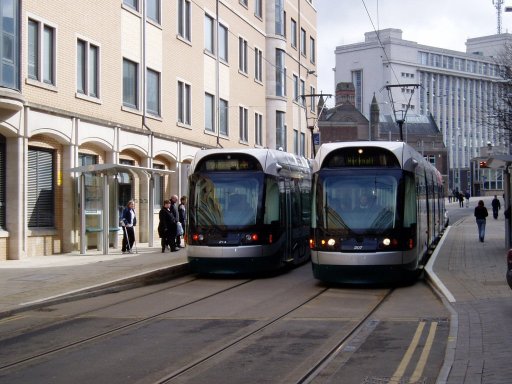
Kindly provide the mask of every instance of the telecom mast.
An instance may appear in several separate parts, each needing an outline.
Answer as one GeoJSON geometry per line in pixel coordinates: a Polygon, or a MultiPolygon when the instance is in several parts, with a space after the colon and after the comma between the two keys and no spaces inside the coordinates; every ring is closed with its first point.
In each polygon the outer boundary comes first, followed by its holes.
{"type": "Polygon", "coordinates": [[[501,20],[502,6],[504,2],[504,0],[493,0],[493,4],[495,7],[497,11],[497,34],[501,34],[501,20]]]}

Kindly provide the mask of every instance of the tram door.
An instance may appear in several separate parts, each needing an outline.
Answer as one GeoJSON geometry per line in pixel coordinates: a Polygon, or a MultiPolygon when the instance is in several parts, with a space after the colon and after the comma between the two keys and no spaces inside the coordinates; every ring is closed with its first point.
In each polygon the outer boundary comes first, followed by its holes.
{"type": "Polygon", "coordinates": [[[289,262],[293,260],[293,254],[292,213],[293,206],[292,205],[292,186],[291,181],[287,179],[280,180],[281,188],[281,224],[282,232],[284,239],[283,255],[282,256],[285,261],[289,262]]]}

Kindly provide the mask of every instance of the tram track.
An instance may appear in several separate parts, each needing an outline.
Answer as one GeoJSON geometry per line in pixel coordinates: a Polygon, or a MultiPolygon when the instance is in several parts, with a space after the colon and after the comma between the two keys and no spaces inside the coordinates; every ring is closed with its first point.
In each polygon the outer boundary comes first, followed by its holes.
{"type": "MultiPolygon", "coordinates": [[[[125,330],[136,327],[153,320],[173,312],[201,302],[215,296],[238,288],[253,281],[253,279],[248,279],[234,285],[205,296],[157,313],[149,316],[144,317],[87,337],[69,342],[25,357],[8,363],[0,364],[0,372],[26,364],[34,362],[36,360],[44,358],[100,339],[108,337],[125,330]]],[[[18,330],[18,335],[43,331],[49,327],[63,325],[72,319],[79,317],[84,317],[101,309],[108,308],[111,304],[102,306],[70,316],[61,318],[57,321],[51,322],[46,322],[43,327],[32,327],[18,330]]],[[[181,286],[193,283],[193,282],[199,279],[197,277],[171,287],[167,287],[117,302],[116,304],[125,304],[161,292],[181,286]]],[[[17,335],[11,335],[7,338],[0,339],[0,346],[7,340],[17,335]]]]}
{"type": "MultiPolygon", "coordinates": [[[[170,383],[184,374],[191,372],[207,362],[218,357],[241,344],[248,341],[249,338],[280,322],[286,317],[302,308],[331,289],[332,288],[326,287],[294,307],[264,322],[256,328],[212,352],[194,361],[164,377],[153,382],[150,384],[165,384],[170,383]]],[[[358,332],[381,305],[390,296],[394,289],[390,288],[360,319],[345,336],[340,339],[333,348],[329,349],[314,365],[303,374],[301,378],[295,381],[298,384],[310,383],[322,370],[331,361],[336,357],[343,346],[352,336],[358,332]]]]}
{"type": "MultiPolygon", "coordinates": [[[[91,351],[109,350],[113,344],[127,346],[128,355],[137,356],[148,347],[138,343],[157,330],[170,330],[161,342],[171,341],[156,365],[145,374],[138,373],[136,382],[157,384],[193,382],[198,383],[225,382],[216,374],[226,372],[227,367],[252,366],[253,373],[240,370],[230,379],[237,383],[247,379],[251,382],[312,383],[325,367],[338,360],[337,355],[345,356],[345,347],[393,292],[392,288],[365,291],[305,284],[289,275],[283,275],[289,285],[281,292],[273,290],[284,285],[276,280],[246,279],[237,281],[192,279],[174,285],[141,294],[79,313],[85,320],[104,319],[97,323],[73,323],[73,316],[52,323],[59,333],[75,335],[74,339],[45,349],[44,339],[30,335],[19,340],[26,346],[43,342],[42,347],[23,356],[24,351],[8,361],[10,351],[17,352],[15,343],[10,342],[9,349],[0,355],[0,379],[14,379],[8,382],[25,382],[29,372],[55,372],[55,368],[76,361],[66,356],[90,356],[91,351]],[[137,303],[130,302],[147,297],[154,302],[172,296],[178,298],[187,292],[197,292],[196,298],[186,297],[187,302],[177,302],[157,312],[131,320],[124,312],[137,314],[137,303]],[[241,308],[252,308],[250,301],[231,311],[228,303],[234,299],[243,304],[245,298],[254,301],[255,309],[240,313],[241,308]],[[76,337],[75,331],[85,325],[85,332],[91,331],[87,337],[76,337]],[[110,305],[128,303],[128,308],[111,310],[110,305]],[[286,364],[273,364],[275,358],[285,358],[286,364]],[[123,323],[113,327],[111,321],[122,318],[123,323]],[[265,308],[268,298],[283,295],[281,299],[269,301],[265,308]],[[267,370],[270,364],[278,369],[275,373],[267,370]],[[263,293],[255,297],[248,296],[263,289],[263,293]],[[180,339],[172,339],[171,335],[177,335],[180,339]],[[193,331],[198,337],[190,337],[193,331]],[[185,354],[176,353],[176,348],[185,354]],[[131,341],[136,349],[132,351],[131,341]],[[199,285],[189,285],[199,281],[199,285]]],[[[122,366],[118,369],[105,371],[105,367],[96,366],[100,375],[118,379],[126,372],[135,372],[141,368],[122,366]]],[[[76,375],[63,374],[55,383],[68,382],[76,375]]],[[[26,331],[46,333],[45,327],[25,329],[26,331]]],[[[2,344],[7,338],[0,341],[0,350],[2,344]]]]}

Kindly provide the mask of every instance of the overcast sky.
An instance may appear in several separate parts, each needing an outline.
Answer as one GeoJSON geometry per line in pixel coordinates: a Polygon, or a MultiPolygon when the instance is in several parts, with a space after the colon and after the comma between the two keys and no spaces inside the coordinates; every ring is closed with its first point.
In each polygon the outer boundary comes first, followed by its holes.
{"type": "MultiPolygon", "coordinates": [[[[360,42],[364,41],[364,33],[376,29],[394,28],[403,30],[402,38],[421,44],[465,52],[465,43],[467,38],[492,35],[497,33],[497,11],[492,0],[313,0],[317,10],[318,46],[318,91],[326,94],[334,92],[334,74],[332,69],[335,65],[335,57],[334,53],[336,46],[360,42]]],[[[505,0],[502,9],[502,32],[512,32],[512,13],[504,13],[505,6],[512,6],[512,0],[505,0]]],[[[328,106],[334,105],[330,98],[328,106]]]]}

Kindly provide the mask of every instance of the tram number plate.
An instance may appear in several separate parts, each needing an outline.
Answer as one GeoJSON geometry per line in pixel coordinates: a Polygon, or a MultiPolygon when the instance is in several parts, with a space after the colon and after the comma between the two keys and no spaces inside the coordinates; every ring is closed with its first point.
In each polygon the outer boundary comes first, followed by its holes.
{"type": "Polygon", "coordinates": [[[345,239],[341,241],[341,250],[348,252],[350,251],[355,252],[372,251],[376,251],[378,243],[377,239],[371,238],[365,238],[361,241],[359,238],[358,240],[354,239],[345,239]]]}

